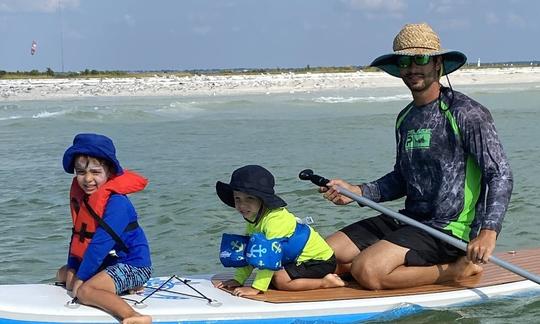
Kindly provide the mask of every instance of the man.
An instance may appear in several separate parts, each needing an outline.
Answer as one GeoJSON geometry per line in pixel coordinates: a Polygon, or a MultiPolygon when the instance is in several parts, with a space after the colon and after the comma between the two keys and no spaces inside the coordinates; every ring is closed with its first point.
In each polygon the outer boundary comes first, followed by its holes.
{"type": "Polygon", "coordinates": [[[332,179],[327,187],[319,188],[325,198],[338,205],[349,204],[351,199],[338,193],[337,185],[376,202],[383,202],[405,197],[405,207],[400,213],[469,243],[466,253],[432,236],[420,229],[402,223],[384,215],[366,219],[350,225],[331,235],[327,240],[336,253],[337,260],[365,289],[381,289],[402,288],[459,279],[482,271],[480,264],[486,263],[494,250],[497,237],[510,199],[513,183],[511,170],[496,131],[491,115],[487,109],[464,94],[442,86],[438,78],[456,70],[466,62],[465,54],[455,51],[442,50],[438,35],[426,24],[407,24],[395,37],[393,45],[394,52],[377,58],[371,64],[396,77],[400,77],[411,92],[413,101],[399,113],[396,122],[396,159],[394,170],[375,181],[356,186],[339,179],[332,179]]]}

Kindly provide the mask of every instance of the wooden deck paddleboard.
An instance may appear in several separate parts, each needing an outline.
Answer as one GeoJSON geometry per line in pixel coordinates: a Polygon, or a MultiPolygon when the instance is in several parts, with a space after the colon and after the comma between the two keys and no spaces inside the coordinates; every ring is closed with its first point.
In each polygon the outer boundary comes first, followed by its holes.
{"type": "MultiPolygon", "coordinates": [[[[511,283],[524,280],[523,278],[515,274],[492,263],[489,263],[483,266],[484,271],[477,275],[466,278],[457,282],[450,282],[439,284],[428,285],[411,288],[373,291],[362,289],[355,281],[348,281],[346,287],[295,292],[275,290],[271,289],[264,294],[257,295],[249,298],[273,303],[296,302],[321,301],[350,299],[384,297],[404,296],[439,292],[447,292],[466,289],[473,289],[511,283]]],[[[495,254],[501,259],[533,273],[540,274],[540,248],[534,249],[501,253],[495,254]]],[[[213,280],[220,280],[231,279],[230,274],[220,274],[213,277],[213,280]]]]}
{"type": "MultiPolygon", "coordinates": [[[[396,318],[430,307],[445,307],[485,301],[502,296],[521,294],[540,294],[540,286],[493,264],[487,264],[481,274],[460,281],[405,289],[370,291],[363,289],[353,282],[348,282],[346,287],[297,292],[289,292],[273,290],[250,298],[237,297],[224,290],[213,288],[212,280],[230,279],[231,274],[151,278],[146,286],[142,294],[123,296],[138,312],[152,316],[154,323],[289,323],[300,321],[320,321],[340,323],[358,322],[380,318],[396,318]]],[[[70,303],[71,298],[64,288],[50,284],[16,284],[0,286],[0,324],[27,323],[39,324],[60,323],[119,323],[116,319],[99,309],[70,303]]],[[[540,248],[509,253],[497,253],[498,257],[517,266],[536,274],[540,274],[540,248]]]]}

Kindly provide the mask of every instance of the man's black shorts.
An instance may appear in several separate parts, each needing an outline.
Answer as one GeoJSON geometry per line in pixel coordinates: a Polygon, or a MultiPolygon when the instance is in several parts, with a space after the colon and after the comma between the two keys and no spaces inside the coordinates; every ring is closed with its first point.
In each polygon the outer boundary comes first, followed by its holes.
{"type": "MultiPolygon", "coordinates": [[[[465,256],[465,252],[443,241],[434,237],[425,231],[416,227],[404,224],[386,215],[381,215],[359,221],[345,227],[341,231],[361,250],[362,250],[383,239],[397,245],[410,249],[405,256],[405,265],[410,266],[428,266],[438,264],[444,264],[456,261],[461,256],[465,256]]],[[[441,231],[446,234],[450,232],[441,231]]]]}
{"type": "Polygon", "coordinates": [[[337,265],[336,260],[334,254],[330,259],[326,260],[312,260],[301,263],[297,265],[296,263],[290,263],[284,266],[284,268],[288,274],[291,279],[308,278],[324,278],[327,274],[332,273],[336,270],[337,265]]]}

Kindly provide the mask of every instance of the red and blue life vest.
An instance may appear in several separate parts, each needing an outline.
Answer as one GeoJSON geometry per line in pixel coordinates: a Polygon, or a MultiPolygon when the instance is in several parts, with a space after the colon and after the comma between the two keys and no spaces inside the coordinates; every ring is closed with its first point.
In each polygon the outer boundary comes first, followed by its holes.
{"type": "MultiPolygon", "coordinates": [[[[112,177],[95,192],[87,196],[77,183],[76,176],[73,180],[70,192],[70,204],[73,226],[70,247],[70,256],[77,258],[81,261],[88,246],[98,226],[102,226],[121,246],[123,244],[116,234],[108,231],[107,226],[102,219],[107,203],[112,194],[128,194],[137,192],[142,190],[146,187],[148,180],[140,175],[132,171],[126,170],[120,175],[112,177]]],[[[132,229],[137,227],[134,222],[127,226],[132,229]]]]}

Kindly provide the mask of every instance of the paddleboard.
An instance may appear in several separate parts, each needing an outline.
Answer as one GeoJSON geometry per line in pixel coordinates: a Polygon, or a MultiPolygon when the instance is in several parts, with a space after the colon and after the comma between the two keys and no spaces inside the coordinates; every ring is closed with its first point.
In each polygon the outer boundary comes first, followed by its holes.
{"type": "MultiPolygon", "coordinates": [[[[154,323],[290,323],[302,321],[346,323],[377,319],[393,319],[414,313],[426,308],[454,306],[477,302],[483,302],[502,296],[521,294],[540,294],[540,286],[492,264],[487,264],[482,274],[457,282],[395,290],[368,291],[349,281],[346,287],[298,292],[289,292],[273,290],[250,298],[235,297],[225,290],[215,288],[212,281],[230,278],[231,273],[213,275],[157,277],[149,280],[143,292],[122,297],[140,313],[152,315],[154,323]]],[[[0,286],[0,323],[40,323],[118,323],[117,319],[98,309],[74,303],[65,288],[51,284],[14,284],[0,286]]],[[[499,257],[535,273],[540,273],[540,248],[509,253],[498,254],[499,257]]]]}

